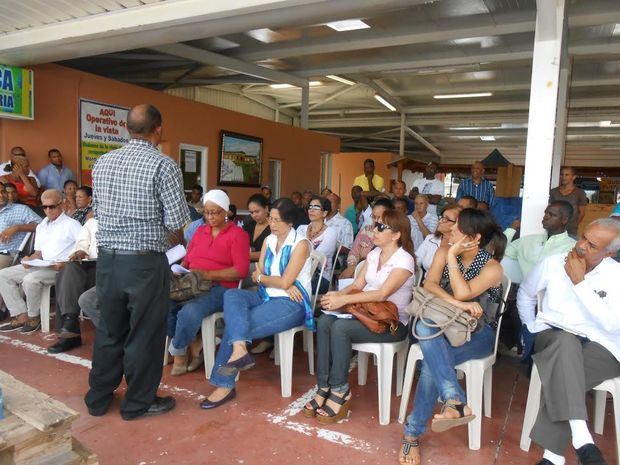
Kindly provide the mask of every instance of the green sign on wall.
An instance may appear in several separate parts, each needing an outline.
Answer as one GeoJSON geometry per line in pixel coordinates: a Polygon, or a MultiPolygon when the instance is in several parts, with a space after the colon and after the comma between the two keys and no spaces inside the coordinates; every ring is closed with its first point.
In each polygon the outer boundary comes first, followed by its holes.
{"type": "Polygon", "coordinates": [[[0,117],[23,119],[33,119],[34,115],[33,90],[33,74],[32,70],[9,66],[4,65],[0,65],[0,117]]]}

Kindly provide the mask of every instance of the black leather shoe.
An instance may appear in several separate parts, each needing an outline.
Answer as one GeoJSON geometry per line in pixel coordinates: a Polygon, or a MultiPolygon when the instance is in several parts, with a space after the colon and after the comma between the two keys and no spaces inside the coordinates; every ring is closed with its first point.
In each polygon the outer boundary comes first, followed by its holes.
{"type": "Polygon", "coordinates": [[[79,318],[77,314],[66,314],[62,316],[62,321],[60,333],[60,338],[71,338],[75,337],[80,336],[81,332],[80,329],[79,318]]]}
{"type": "Polygon", "coordinates": [[[176,406],[176,401],[173,396],[163,397],[156,396],[155,400],[150,406],[148,410],[143,413],[135,415],[131,415],[121,414],[121,416],[124,420],[129,421],[144,417],[145,416],[155,416],[164,414],[170,411],[176,406]]]}
{"type": "Polygon", "coordinates": [[[543,458],[534,465],[554,465],[553,462],[552,462],[547,459],[543,458]]]}
{"type": "Polygon", "coordinates": [[[47,348],[48,353],[54,354],[61,353],[71,350],[82,345],[82,341],[80,336],[76,337],[60,338],[56,343],[51,346],[47,348]]]}
{"type": "Polygon", "coordinates": [[[225,397],[218,401],[214,402],[210,401],[207,399],[203,401],[200,405],[201,408],[207,410],[216,408],[232,400],[236,397],[236,390],[233,388],[225,397]]]}
{"type": "Polygon", "coordinates": [[[234,361],[221,366],[217,370],[218,374],[225,376],[231,376],[236,375],[239,371],[243,371],[251,368],[255,366],[255,359],[250,353],[246,353],[244,356],[234,361]]]}
{"type": "Polygon", "coordinates": [[[608,465],[604,459],[599,448],[594,444],[587,444],[576,450],[578,465],[608,465]]]}

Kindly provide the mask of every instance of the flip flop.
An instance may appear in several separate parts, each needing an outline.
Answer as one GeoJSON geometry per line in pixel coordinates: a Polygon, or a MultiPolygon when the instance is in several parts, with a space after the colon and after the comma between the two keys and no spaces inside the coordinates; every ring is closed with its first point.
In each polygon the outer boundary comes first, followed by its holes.
{"type": "Polygon", "coordinates": [[[400,460],[402,459],[406,460],[410,455],[413,449],[419,449],[419,439],[410,440],[404,439],[403,438],[402,443],[403,443],[402,456],[399,457],[399,463],[401,464],[420,465],[421,461],[419,453],[419,450],[418,451],[417,461],[411,462],[400,460]]]}
{"type": "Polygon", "coordinates": [[[443,432],[458,426],[466,425],[477,417],[473,414],[465,415],[464,409],[466,405],[465,403],[457,402],[447,402],[442,405],[441,413],[443,413],[446,408],[451,408],[459,413],[459,417],[453,418],[434,418],[431,423],[431,430],[434,432],[443,432]]]}

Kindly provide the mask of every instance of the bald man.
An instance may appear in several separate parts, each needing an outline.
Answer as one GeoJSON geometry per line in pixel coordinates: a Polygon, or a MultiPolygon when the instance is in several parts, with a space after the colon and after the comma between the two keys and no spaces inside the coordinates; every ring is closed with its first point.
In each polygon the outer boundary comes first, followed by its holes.
{"type": "Polygon", "coordinates": [[[471,167],[471,177],[464,180],[459,185],[456,196],[457,201],[465,196],[472,196],[479,202],[485,202],[490,207],[492,207],[495,195],[492,183],[484,177],[485,168],[481,161],[475,161],[471,167]]]}
{"type": "Polygon", "coordinates": [[[128,114],[127,125],[131,138],[128,144],[101,156],[93,168],[93,204],[98,221],[97,241],[99,249],[96,276],[96,292],[101,314],[94,345],[92,367],[89,378],[90,389],[85,398],[89,413],[94,416],[104,415],[112,402],[114,392],[124,376],[128,386],[120,407],[121,417],[125,420],[132,420],[149,415],[160,415],[173,409],[175,405],[174,397],[157,397],[157,391],[162,373],[166,324],[169,298],[169,268],[165,253],[169,246],[167,238],[170,233],[178,233],[190,219],[188,207],[184,196],[182,175],[177,163],[157,150],[162,134],[162,116],[153,105],[143,104],[132,108],[128,114]]]}

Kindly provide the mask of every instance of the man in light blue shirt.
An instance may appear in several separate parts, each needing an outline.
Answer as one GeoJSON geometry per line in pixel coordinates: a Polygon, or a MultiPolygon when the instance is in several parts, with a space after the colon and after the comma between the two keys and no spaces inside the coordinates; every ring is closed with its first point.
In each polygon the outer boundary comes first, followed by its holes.
{"type": "Polygon", "coordinates": [[[55,189],[61,192],[64,190],[64,185],[67,180],[75,180],[74,174],[70,169],[63,165],[62,154],[58,149],[53,148],[49,150],[48,157],[51,162],[47,165],[39,172],[38,177],[42,187],[46,189],[55,189]]]}

